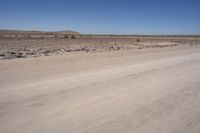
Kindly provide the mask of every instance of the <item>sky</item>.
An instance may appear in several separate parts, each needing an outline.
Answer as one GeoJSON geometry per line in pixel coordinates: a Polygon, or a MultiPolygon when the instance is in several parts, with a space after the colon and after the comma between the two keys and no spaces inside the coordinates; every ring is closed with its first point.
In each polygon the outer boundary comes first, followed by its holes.
{"type": "Polygon", "coordinates": [[[0,29],[30,30],[54,31],[67,30],[72,30],[77,31],[84,34],[151,34],[155,35],[162,34],[200,34],[200,0],[0,0],[0,29]]]}

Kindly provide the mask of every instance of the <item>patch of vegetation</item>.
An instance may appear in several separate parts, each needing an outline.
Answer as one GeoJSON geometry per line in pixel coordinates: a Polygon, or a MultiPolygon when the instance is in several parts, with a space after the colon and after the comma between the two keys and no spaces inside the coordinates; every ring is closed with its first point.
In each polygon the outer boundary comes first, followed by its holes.
{"type": "Polygon", "coordinates": [[[68,35],[64,35],[65,40],[66,38],[70,38],[69,37],[68,35]]]}
{"type": "Polygon", "coordinates": [[[71,36],[72,39],[76,39],[76,36],[74,35],[71,36]]]}
{"type": "Polygon", "coordinates": [[[31,35],[27,35],[27,38],[31,38],[31,35]]]}
{"type": "Polygon", "coordinates": [[[142,41],[138,38],[137,37],[136,42],[140,42],[142,41]]]}

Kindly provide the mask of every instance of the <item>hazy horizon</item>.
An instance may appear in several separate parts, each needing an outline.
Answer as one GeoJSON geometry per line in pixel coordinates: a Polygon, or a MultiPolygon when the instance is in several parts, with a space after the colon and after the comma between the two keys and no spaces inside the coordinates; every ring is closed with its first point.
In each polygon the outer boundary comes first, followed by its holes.
{"type": "Polygon", "coordinates": [[[130,35],[138,34],[145,35],[200,35],[200,2],[197,0],[170,0],[166,1],[162,0],[154,0],[150,1],[144,0],[137,1],[133,0],[118,1],[114,0],[107,1],[103,0],[99,1],[95,0],[91,1],[91,0],[82,1],[78,0],[77,1],[59,0],[41,0],[43,1],[35,0],[24,1],[12,0],[2,0],[0,7],[0,29],[15,30],[38,31],[57,31],[70,30],[79,32],[83,34],[114,34],[119,35],[123,34],[130,35]]]}

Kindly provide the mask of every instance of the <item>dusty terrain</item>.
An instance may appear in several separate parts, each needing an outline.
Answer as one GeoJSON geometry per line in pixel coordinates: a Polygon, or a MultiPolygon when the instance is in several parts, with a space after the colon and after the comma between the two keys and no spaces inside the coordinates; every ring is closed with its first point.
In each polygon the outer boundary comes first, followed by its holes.
{"type": "Polygon", "coordinates": [[[187,45],[192,46],[199,45],[200,43],[200,37],[196,38],[190,37],[184,37],[180,38],[176,37],[161,37],[163,38],[155,37],[134,37],[136,36],[128,37],[121,37],[113,36],[115,37],[108,36],[103,37],[99,36],[97,37],[93,36],[91,37],[76,35],[75,39],[70,38],[56,37],[58,38],[52,37],[37,38],[33,37],[29,38],[15,37],[6,37],[0,38],[0,59],[8,59],[23,58],[36,57],[54,55],[56,54],[84,52],[89,53],[111,51],[127,50],[134,49],[139,49],[158,48],[173,47],[187,45]]]}
{"type": "MultiPolygon", "coordinates": [[[[106,49],[112,47],[106,45],[105,49],[99,48],[101,45],[93,46],[97,49],[111,52],[62,52],[64,53],[48,56],[41,56],[37,58],[16,58],[0,60],[0,132],[5,133],[107,133],[200,133],[200,47],[197,42],[191,42],[182,44],[176,41],[177,45],[163,47],[160,45],[165,45],[166,41],[158,43],[149,43],[157,46],[149,45],[144,41],[140,46],[130,44],[122,39],[125,45],[115,44],[121,48],[117,51],[106,49]],[[121,50],[123,46],[127,49],[128,45],[132,47],[128,50],[121,50]]],[[[1,52],[7,50],[7,51],[23,49],[25,46],[29,49],[37,49],[36,40],[5,40],[0,40],[1,44],[1,52]]],[[[56,40],[51,40],[46,44],[38,47],[42,49],[56,49],[54,45],[56,40]]],[[[67,47],[64,40],[63,43],[59,43],[59,49],[67,47]]],[[[89,44],[86,38],[81,44],[89,44]]],[[[79,40],[69,40],[78,44],[79,40]]],[[[37,40],[44,44],[46,40],[37,40]]],[[[108,41],[104,39],[104,42],[116,42],[114,41],[108,41]]],[[[93,45],[93,42],[99,42],[89,40],[93,45]]]]}

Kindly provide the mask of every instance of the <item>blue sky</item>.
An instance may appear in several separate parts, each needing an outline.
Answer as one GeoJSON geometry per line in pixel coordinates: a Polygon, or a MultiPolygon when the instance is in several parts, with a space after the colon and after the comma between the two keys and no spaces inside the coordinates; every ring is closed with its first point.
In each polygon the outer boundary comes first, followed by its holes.
{"type": "Polygon", "coordinates": [[[0,0],[0,29],[9,29],[32,30],[36,30],[53,31],[71,29],[82,33],[105,34],[200,34],[200,0],[0,0]]]}

